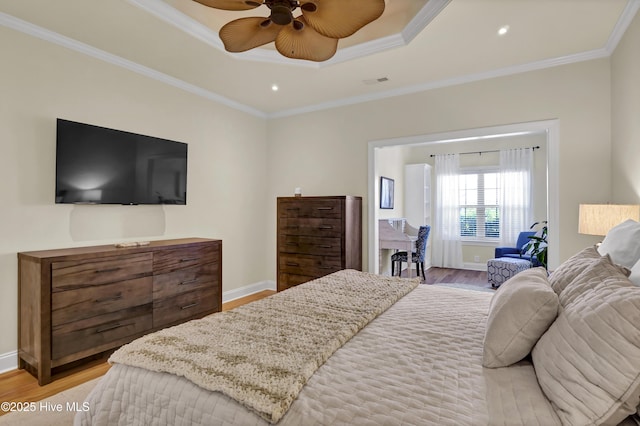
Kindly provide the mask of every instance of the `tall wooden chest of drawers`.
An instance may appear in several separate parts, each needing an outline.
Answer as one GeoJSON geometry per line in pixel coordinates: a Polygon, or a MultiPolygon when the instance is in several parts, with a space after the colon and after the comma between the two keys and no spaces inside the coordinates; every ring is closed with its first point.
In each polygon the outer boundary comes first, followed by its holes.
{"type": "Polygon", "coordinates": [[[222,297],[221,264],[222,244],[220,240],[189,238],[176,240],[155,241],[143,246],[120,248],[110,245],[18,253],[19,293],[19,367],[27,369],[35,375],[41,385],[48,383],[56,370],[81,359],[115,348],[147,333],[221,310],[222,297]]]}
{"type": "Polygon", "coordinates": [[[342,269],[362,269],[362,197],[346,196],[329,196],[327,197],[278,197],[277,203],[277,289],[280,291],[342,269]]]}

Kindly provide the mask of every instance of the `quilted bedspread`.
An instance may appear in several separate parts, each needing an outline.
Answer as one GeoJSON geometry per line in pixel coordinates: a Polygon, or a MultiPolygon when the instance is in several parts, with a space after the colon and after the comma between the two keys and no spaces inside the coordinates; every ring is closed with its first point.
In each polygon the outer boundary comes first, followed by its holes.
{"type": "MultiPolygon", "coordinates": [[[[524,361],[507,368],[485,369],[481,366],[484,329],[491,293],[460,289],[420,285],[371,322],[334,353],[309,379],[278,425],[559,425],[560,421],[539,387],[531,363],[524,361]]],[[[75,425],[153,424],[198,425],[268,425],[266,420],[223,393],[205,390],[183,377],[125,365],[115,364],[88,397],[89,411],[78,413],[75,425]]]]}
{"type": "Polygon", "coordinates": [[[420,279],[409,280],[392,277],[381,277],[352,270],[343,270],[261,300],[224,312],[152,333],[122,347],[111,356],[109,361],[185,377],[204,389],[221,392],[252,409],[271,422],[277,422],[285,413],[308,379],[326,359],[372,320],[417,286],[420,279]]]}

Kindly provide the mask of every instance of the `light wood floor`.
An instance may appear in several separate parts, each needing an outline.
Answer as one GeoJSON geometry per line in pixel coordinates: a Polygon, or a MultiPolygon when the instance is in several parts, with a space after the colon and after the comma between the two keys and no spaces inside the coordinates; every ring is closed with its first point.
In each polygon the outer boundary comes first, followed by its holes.
{"type": "MultiPolygon", "coordinates": [[[[107,372],[110,366],[104,357],[90,362],[60,375],[51,383],[44,386],[39,386],[36,379],[24,370],[14,370],[0,375],[0,402],[35,402],[103,375],[107,372]]],[[[487,286],[487,273],[483,272],[442,268],[431,268],[426,271],[426,284],[443,283],[457,283],[476,284],[480,286],[487,286]]],[[[222,304],[223,311],[269,296],[276,292],[268,290],[222,304]]],[[[0,410],[0,416],[4,414],[0,410]]]]}

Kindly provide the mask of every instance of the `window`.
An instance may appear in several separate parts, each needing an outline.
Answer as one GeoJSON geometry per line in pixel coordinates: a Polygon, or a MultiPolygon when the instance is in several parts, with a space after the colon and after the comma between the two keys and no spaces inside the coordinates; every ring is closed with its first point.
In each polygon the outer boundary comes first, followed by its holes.
{"type": "Polygon", "coordinates": [[[499,184],[499,173],[495,170],[480,171],[476,170],[460,175],[459,191],[460,217],[460,236],[470,239],[485,239],[494,240],[500,238],[500,213],[498,204],[499,184]]]}

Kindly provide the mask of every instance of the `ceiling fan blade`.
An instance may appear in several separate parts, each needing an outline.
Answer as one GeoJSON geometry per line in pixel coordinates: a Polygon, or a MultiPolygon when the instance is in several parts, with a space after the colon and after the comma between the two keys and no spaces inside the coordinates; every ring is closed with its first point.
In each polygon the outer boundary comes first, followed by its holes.
{"type": "Polygon", "coordinates": [[[325,36],[338,39],[348,37],[369,23],[380,17],[384,11],[385,7],[385,0],[301,0],[301,10],[308,24],[321,34],[325,36]]]}
{"type": "Polygon", "coordinates": [[[218,9],[235,11],[248,10],[258,7],[263,4],[263,0],[248,1],[250,0],[193,0],[199,3],[209,7],[218,9]]]}
{"type": "Polygon", "coordinates": [[[289,25],[283,27],[276,37],[275,44],[277,50],[284,56],[294,59],[302,59],[320,62],[330,59],[337,52],[338,39],[326,37],[316,31],[306,23],[304,17],[298,17],[289,25]]]}
{"type": "Polygon", "coordinates": [[[220,30],[219,35],[224,44],[226,50],[230,52],[242,52],[274,41],[279,33],[284,27],[275,24],[267,18],[261,17],[249,17],[234,20],[224,25],[220,30]]]}

